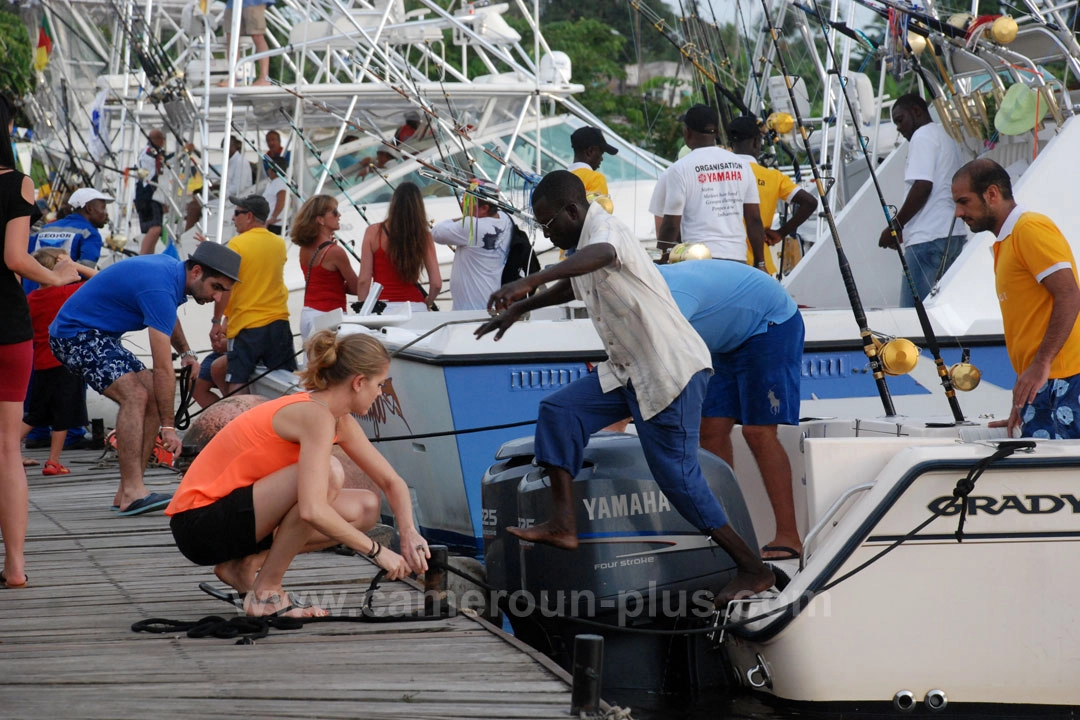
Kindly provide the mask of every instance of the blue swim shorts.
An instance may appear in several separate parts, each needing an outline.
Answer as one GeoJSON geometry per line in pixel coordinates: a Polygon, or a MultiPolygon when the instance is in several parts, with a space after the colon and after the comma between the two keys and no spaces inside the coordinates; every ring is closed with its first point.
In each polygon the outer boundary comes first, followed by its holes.
{"type": "Polygon", "coordinates": [[[1060,379],[1050,379],[1037,393],[1034,401],[1021,408],[1021,436],[1039,439],[1080,439],[1080,374],[1060,379]]]}
{"type": "Polygon", "coordinates": [[[705,418],[733,418],[741,425],[764,426],[783,424],[797,425],[799,420],[801,363],[804,335],[804,324],[800,313],[796,312],[790,319],[778,324],[770,324],[766,332],[753,336],[732,352],[712,354],[714,373],[709,382],[702,411],[705,418]]]}
{"type": "Polygon", "coordinates": [[[88,330],[70,338],[50,337],[50,346],[54,355],[74,374],[83,378],[87,384],[100,394],[104,394],[107,388],[124,375],[138,372],[147,369],[132,353],[122,346],[121,338],[95,330],[88,330]]]}

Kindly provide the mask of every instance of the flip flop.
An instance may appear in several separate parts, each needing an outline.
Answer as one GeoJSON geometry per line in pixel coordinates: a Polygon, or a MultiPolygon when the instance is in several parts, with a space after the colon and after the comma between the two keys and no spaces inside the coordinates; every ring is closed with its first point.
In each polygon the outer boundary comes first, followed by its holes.
{"type": "Polygon", "coordinates": [[[154,493],[150,493],[146,497],[136,500],[129,504],[127,508],[123,510],[118,510],[117,515],[123,517],[127,517],[134,516],[156,511],[165,507],[171,502],[172,494],[154,493]]]}
{"type": "Polygon", "coordinates": [[[0,572],[0,588],[7,589],[23,589],[28,586],[29,578],[27,574],[26,580],[20,584],[9,583],[2,570],[0,572]]]}
{"type": "Polygon", "coordinates": [[[798,560],[802,553],[788,546],[776,545],[766,545],[761,548],[762,559],[768,561],[798,560]],[[780,555],[768,557],[764,557],[766,553],[780,553],[780,555]]]}
{"type": "Polygon", "coordinates": [[[206,582],[201,582],[198,587],[202,591],[214,598],[228,603],[243,611],[243,603],[246,593],[239,593],[234,590],[222,590],[206,582]]]}
{"type": "MultiPolygon", "coordinates": [[[[240,609],[243,609],[243,603],[247,593],[239,593],[234,590],[227,590],[218,588],[206,582],[199,583],[199,589],[216,599],[226,602],[240,609]]],[[[292,608],[297,609],[305,609],[312,606],[311,604],[301,600],[299,596],[291,592],[287,593],[292,608]]]]}

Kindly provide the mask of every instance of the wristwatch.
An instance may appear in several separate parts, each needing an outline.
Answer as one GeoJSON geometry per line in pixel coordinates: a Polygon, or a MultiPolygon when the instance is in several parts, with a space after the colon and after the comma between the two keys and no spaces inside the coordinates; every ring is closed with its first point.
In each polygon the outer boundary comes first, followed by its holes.
{"type": "Polygon", "coordinates": [[[190,349],[180,353],[179,358],[189,357],[197,359],[197,354],[194,350],[190,349]]]}

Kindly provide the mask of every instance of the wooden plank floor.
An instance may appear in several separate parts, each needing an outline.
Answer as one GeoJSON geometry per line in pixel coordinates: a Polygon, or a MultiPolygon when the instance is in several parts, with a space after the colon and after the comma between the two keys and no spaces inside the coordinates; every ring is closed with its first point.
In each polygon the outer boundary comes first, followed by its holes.
{"type": "MultiPolygon", "coordinates": [[[[120,519],[109,510],[118,476],[114,455],[100,463],[101,452],[76,451],[63,454],[71,476],[42,477],[40,466],[29,468],[30,518],[27,546],[28,590],[0,590],[0,718],[239,718],[566,718],[570,710],[569,677],[551,661],[484,622],[464,615],[421,623],[325,623],[290,631],[272,630],[270,636],[249,646],[222,639],[190,639],[180,632],[158,635],[131,632],[131,623],[151,617],[190,620],[235,612],[197,589],[200,581],[216,581],[209,568],[194,567],[175,549],[165,516],[160,513],[120,519]]],[[[375,569],[366,559],[316,552],[298,558],[286,578],[286,587],[342,615],[358,609],[375,569]]],[[[402,612],[422,605],[422,594],[413,584],[384,582],[373,603],[377,612],[402,612]]],[[[150,491],[172,491],[177,481],[171,470],[153,470],[146,476],[150,491]]],[[[46,450],[31,450],[25,454],[44,463],[46,450]]]]}

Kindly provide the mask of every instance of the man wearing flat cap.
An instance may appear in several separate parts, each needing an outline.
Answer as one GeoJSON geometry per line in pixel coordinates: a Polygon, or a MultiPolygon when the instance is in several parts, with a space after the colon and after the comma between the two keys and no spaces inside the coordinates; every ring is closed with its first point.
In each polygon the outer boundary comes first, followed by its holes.
{"type": "Polygon", "coordinates": [[[684,139],[691,152],[670,167],[657,187],[664,194],[663,213],[656,246],[666,252],[679,242],[706,244],[714,259],[746,262],[745,241],[749,238],[755,267],[765,271],[764,246],[764,231],[760,215],[757,185],[749,165],[733,153],[716,145],[716,137],[720,122],[719,115],[714,108],[699,104],[690,108],[684,116],[684,139]]]}
{"type": "Polygon", "coordinates": [[[109,266],[91,278],[63,305],[49,329],[51,350],[58,360],[97,391],[119,404],[116,432],[121,481],[113,501],[113,510],[122,516],[138,515],[164,508],[172,496],[148,492],[142,476],[159,431],[166,449],[177,454],[182,446],[174,426],[175,378],[170,346],[180,353],[183,365],[197,367],[196,353],[190,349],[176,314],[189,295],[201,304],[217,301],[232,288],[239,276],[240,257],[224,246],[208,242],[201,245],[185,263],[165,254],[138,256],[109,266]],[[123,334],[148,328],[153,370],[148,370],[121,342],[123,334]]]}
{"type": "Polygon", "coordinates": [[[605,176],[599,170],[605,154],[616,155],[619,149],[607,143],[601,129],[589,126],[577,129],[571,136],[571,144],[574,154],[573,163],[566,169],[580,178],[585,186],[587,198],[591,200],[598,196],[608,196],[609,194],[605,176]]]}
{"type": "Polygon", "coordinates": [[[240,281],[234,289],[216,302],[210,335],[211,343],[226,339],[228,348],[226,378],[229,392],[238,391],[254,376],[256,365],[261,364],[270,369],[295,370],[297,366],[287,304],[288,292],[282,277],[286,260],[286,245],[284,239],[265,228],[271,207],[262,195],[249,195],[244,197],[229,197],[234,206],[233,223],[238,233],[227,245],[241,257],[240,281]]]}

